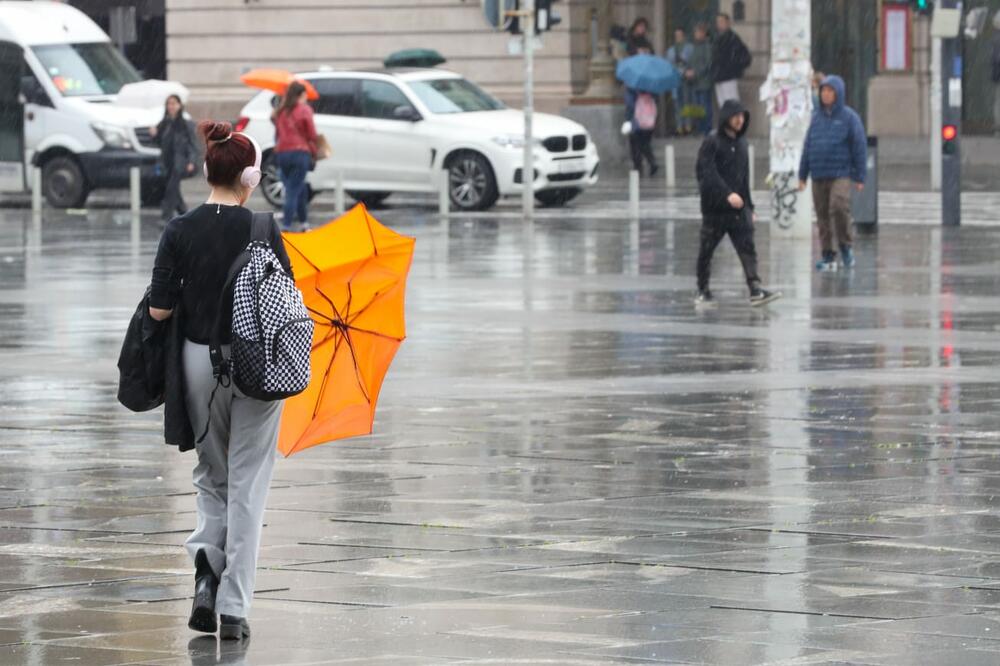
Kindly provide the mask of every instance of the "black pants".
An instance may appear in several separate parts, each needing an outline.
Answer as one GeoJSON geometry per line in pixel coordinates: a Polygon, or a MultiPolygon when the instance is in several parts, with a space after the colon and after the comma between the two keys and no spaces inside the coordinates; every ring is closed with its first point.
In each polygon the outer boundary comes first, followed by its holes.
{"type": "Polygon", "coordinates": [[[164,188],[164,195],[161,204],[161,216],[164,221],[168,221],[177,214],[182,214],[187,212],[187,207],[183,199],[181,191],[181,183],[183,174],[175,168],[170,170],[164,188]]]}
{"type": "Polygon", "coordinates": [[[642,172],[642,163],[644,157],[652,169],[656,167],[656,160],[652,148],[652,130],[633,130],[629,137],[632,161],[636,171],[642,172]]]}
{"type": "Polygon", "coordinates": [[[757,271],[757,255],[754,240],[754,229],[749,212],[722,218],[704,218],[700,234],[700,248],[697,264],[697,279],[699,292],[708,289],[711,271],[711,263],[714,252],[723,238],[728,235],[741,261],[748,286],[752,290],[761,283],[757,271]]]}

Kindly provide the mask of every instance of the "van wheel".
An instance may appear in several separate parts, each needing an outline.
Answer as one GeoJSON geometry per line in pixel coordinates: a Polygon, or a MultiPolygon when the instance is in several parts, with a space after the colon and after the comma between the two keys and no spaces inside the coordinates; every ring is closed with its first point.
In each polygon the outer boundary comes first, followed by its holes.
{"type": "Polygon", "coordinates": [[[390,196],[391,192],[367,191],[347,191],[346,193],[355,201],[362,204],[371,209],[376,208],[390,196]]]}
{"type": "Polygon", "coordinates": [[[581,193],[581,188],[556,188],[558,189],[544,190],[535,193],[535,197],[543,207],[559,207],[563,206],[581,193]]]}
{"type": "Polygon", "coordinates": [[[89,193],[89,188],[79,163],[70,156],[57,156],[47,161],[42,168],[42,190],[46,199],[51,206],[58,208],[78,208],[84,206],[89,193]]]}
{"type": "Polygon", "coordinates": [[[495,176],[489,161],[480,153],[469,151],[462,151],[452,156],[447,163],[450,199],[453,206],[462,211],[475,211],[488,209],[494,205],[499,197],[499,193],[495,176]]]}

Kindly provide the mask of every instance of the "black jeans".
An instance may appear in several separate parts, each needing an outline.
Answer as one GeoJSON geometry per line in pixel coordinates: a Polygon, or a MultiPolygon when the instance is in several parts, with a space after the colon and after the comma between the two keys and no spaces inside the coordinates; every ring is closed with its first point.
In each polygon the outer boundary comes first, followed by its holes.
{"type": "Polygon", "coordinates": [[[760,285],[760,279],[757,272],[757,255],[754,240],[754,229],[750,212],[746,211],[725,217],[711,218],[704,218],[700,234],[700,248],[697,264],[697,280],[699,292],[708,289],[711,271],[711,263],[714,252],[723,238],[728,235],[741,261],[748,286],[752,290],[760,285]]]}
{"type": "Polygon", "coordinates": [[[632,159],[635,170],[642,172],[642,163],[644,157],[652,169],[655,168],[657,163],[653,152],[651,143],[653,134],[652,130],[633,130],[629,137],[630,146],[632,159]]]}
{"type": "Polygon", "coordinates": [[[183,176],[183,172],[176,167],[170,169],[167,175],[167,179],[164,186],[164,193],[161,205],[161,216],[164,221],[168,221],[176,215],[187,212],[187,207],[183,199],[181,191],[181,183],[183,176]]]}

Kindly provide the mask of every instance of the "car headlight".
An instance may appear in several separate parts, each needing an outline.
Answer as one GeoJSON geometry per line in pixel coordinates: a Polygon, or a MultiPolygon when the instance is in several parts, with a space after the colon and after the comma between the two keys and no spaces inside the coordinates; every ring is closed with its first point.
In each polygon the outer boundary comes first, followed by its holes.
{"type": "Polygon", "coordinates": [[[102,123],[93,123],[92,128],[103,143],[108,147],[112,148],[131,149],[132,145],[128,128],[102,123]]]}
{"type": "MultiPolygon", "coordinates": [[[[524,136],[521,134],[509,134],[505,135],[500,135],[492,137],[492,141],[503,148],[516,149],[522,149],[524,146],[524,136]]],[[[537,138],[533,138],[532,143],[535,148],[542,146],[541,140],[537,138]]]]}

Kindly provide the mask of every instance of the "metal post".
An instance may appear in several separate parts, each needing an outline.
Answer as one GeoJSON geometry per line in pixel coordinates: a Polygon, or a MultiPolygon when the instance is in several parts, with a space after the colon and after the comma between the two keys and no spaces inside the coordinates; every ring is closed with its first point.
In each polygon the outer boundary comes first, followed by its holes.
{"type": "Polygon", "coordinates": [[[38,167],[32,167],[32,184],[31,188],[32,192],[32,211],[37,214],[42,212],[42,170],[38,167]]]}
{"type": "Polygon", "coordinates": [[[450,213],[449,178],[449,169],[440,169],[438,175],[439,213],[441,217],[447,217],[450,213]]]}
{"type": "Polygon", "coordinates": [[[751,141],[748,145],[748,155],[749,177],[749,189],[752,193],[754,189],[756,180],[755,177],[755,146],[751,141]]]}
{"type": "Polygon", "coordinates": [[[533,47],[535,36],[535,0],[525,0],[521,3],[524,11],[520,23],[522,29],[524,66],[524,140],[522,174],[522,212],[525,220],[533,218],[534,202],[533,180],[534,182],[533,149],[533,92],[534,64],[533,47]]]}
{"type": "Polygon", "coordinates": [[[665,164],[665,172],[666,186],[668,189],[672,189],[676,187],[676,167],[675,148],[672,143],[667,143],[665,150],[665,156],[664,160],[665,164]]]}
{"type": "Polygon", "coordinates": [[[634,220],[638,219],[640,215],[640,193],[639,189],[640,175],[638,171],[633,169],[629,173],[629,206],[630,218],[634,220]]]}
{"type": "MultiPolygon", "coordinates": [[[[942,125],[933,131],[940,133],[945,125],[953,125],[956,129],[956,135],[952,141],[948,151],[943,150],[939,154],[941,161],[942,226],[959,226],[961,222],[961,143],[962,111],[962,78],[963,68],[961,35],[942,39],[942,60],[941,75],[942,97],[942,125]]],[[[939,6],[948,9],[960,9],[961,4],[953,0],[943,0],[939,6]]]]}
{"type": "Polygon", "coordinates": [[[130,195],[130,210],[134,217],[140,215],[141,209],[141,179],[140,168],[134,166],[129,169],[130,195]]]}
{"type": "Polygon", "coordinates": [[[931,58],[930,113],[930,166],[930,186],[932,191],[939,191],[941,187],[941,153],[942,149],[940,129],[942,125],[942,41],[940,37],[932,38],[931,58]]]}
{"type": "Polygon", "coordinates": [[[344,184],[344,175],[342,169],[336,169],[335,196],[335,211],[338,217],[344,215],[346,211],[344,184]]]}

